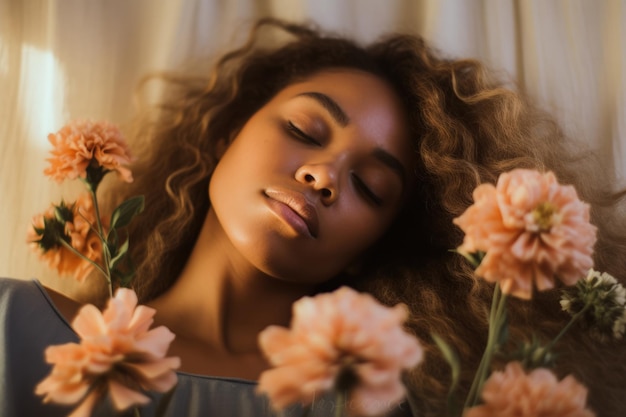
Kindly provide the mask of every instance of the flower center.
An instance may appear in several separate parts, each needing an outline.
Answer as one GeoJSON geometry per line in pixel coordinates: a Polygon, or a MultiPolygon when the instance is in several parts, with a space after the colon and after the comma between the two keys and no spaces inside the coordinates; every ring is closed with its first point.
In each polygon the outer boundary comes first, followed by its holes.
{"type": "Polygon", "coordinates": [[[558,207],[553,204],[549,202],[543,202],[536,207],[532,212],[534,222],[538,229],[538,232],[549,232],[554,225],[558,223],[559,219],[558,212],[558,207]]]}

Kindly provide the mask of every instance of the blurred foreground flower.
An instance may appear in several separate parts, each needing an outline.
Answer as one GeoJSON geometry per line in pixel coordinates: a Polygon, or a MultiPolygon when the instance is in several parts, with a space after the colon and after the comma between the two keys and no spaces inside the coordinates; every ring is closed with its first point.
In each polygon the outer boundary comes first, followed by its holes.
{"type": "Polygon", "coordinates": [[[626,325],[626,289],[612,276],[605,272],[601,273],[590,268],[586,277],[578,282],[573,289],[564,291],[560,303],[563,309],[573,316],[581,315],[581,319],[584,326],[593,330],[601,339],[606,340],[612,337],[619,339],[623,337],[626,325]]]}
{"type": "Polygon", "coordinates": [[[413,367],[421,361],[423,353],[418,340],[404,331],[402,326],[409,313],[403,304],[391,308],[382,305],[369,295],[359,293],[345,286],[332,293],[322,294],[315,297],[305,297],[294,303],[291,329],[274,326],[267,327],[259,336],[260,347],[274,367],[260,376],[258,391],[267,393],[275,409],[282,409],[291,404],[299,402],[305,405],[311,404],[321,392],[332,389],[349,394],[344,402],[352,415],[376,415],[388,411],[402,400],[405,394],[405,388],[401,380],[402,371],[413,367]]]}
{"type": "Polygon", "coordinates": [[[473,407],[465,413],[463,417],[592,417],[596,415],[586,407],[587,389],[576,381],[572,376],[568,376],[559,382],[553,373],[544,368],[536,369],[527,374],[518,362],[510,362],[503,371],[494,372],[485,384],[482,393],[482,397],[484,404],[473,407]]]}
{"type": "Polygon", "coordinates": [[[457,250],[465,254],[480,252],[486,253],[475,273],[490,282],[499,282],[503,293],[526,299],[531,297],[533,285],[540,291],[553,288],[555,275],[567,285],[573,285],[594,264],[591,257],[596,239],[596,227],[589,223],[589,206],[579,200],[574,187],[560,185],[552,172],[542,173],[532,170],[517,169],[501,175],[495,187],[490,184],[482,184],[474,190],[474,204],[453,221],[465,232],[464,242],[457,250]]]}
{"type": "Polygon", "coordinates": [[[68,179],[83,178],[95,188],[106,173],[110,171],[117,171],[118,175],[126,182],[133,182],[132,172],[125,166],[131,163],[131,154],[126,142],[117,126],[106,122],[74,121],[66,125],[56,133],[48,135],[48,140],[53,146],[52,157],[48,159],[50,166],[44,170],[44,174],[59,182],[68,179]]]}
{"type": "Polygon", "coordinates": [[[80,283],[90,274],[94,266],[88,259],[98,264],[102,259],[102,242],[91,226],[95,221],[96,216],[91,196],[87,193],[79,196],[74,204],[66,205],[63,201],[57,206],[51,205],[45,213],[35,216],[28,230],[27,240],[30,245],[48,265],[62,276],[73,275],[80,283]],[[68,245],[73,248],[87,259],[82,258],[71,250],[68,245]]]}
{"type": "Polygon", "coordinates": [[[137,296],[132,290],[120,288],[102,313],[92,305],[83,306],[71,325],[81,339],[80,344],[72,343],[47,347],[46,352],[46,361],[53,365],[52,373],[37,385],[36,394],[45,396],[44,401],[70,405],[80,403],[70,417],[88,417],[96,403],[108,393],[116,410],[123,410],[138,404],[146,404],[150,399],[141,390],[169,391],[178,381],[174,370],[181,365],[178,357],[164,357],[175,335],[163,326],[149,330],[156,310],[143,306],[137,306],[137,296]]]}

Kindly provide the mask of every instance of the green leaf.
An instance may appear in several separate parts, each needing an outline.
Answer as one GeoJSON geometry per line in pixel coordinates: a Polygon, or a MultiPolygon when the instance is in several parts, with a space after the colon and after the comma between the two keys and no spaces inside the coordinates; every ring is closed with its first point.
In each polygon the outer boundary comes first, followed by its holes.
{"type": "Polygon", "coordinates": [[[135,273],[135,268],[131,266],[130,268],[129,266],[129,271],[125,273],[120,272],[116,273],[117,281],[119,282],[119,286],[127,288],[130,288],[130,285],[133,277],[135,273]]]}
{"type": "Polygon", "coordinates": [[[119,263],[124,257],[127,253],[129,248],[129,239],[128,239],[120,246],[122,247],[118,248],[110,262],[110,269],[115,269],[119,263]]]}
{"type": "Polygon", "coordinates": [[[441,337],[436,334],[432,334],[432,337],[438,347],[442,353],[446,361],[450,366],[452,374],[452,387],[456,387],[460,376],[460,361],[457,354],[453,348],[445,341],[441,337]]]}
{"type": "MultiPolygon", "coordinates": [[[[110,248],[116,248],[118,244],[118,234],[116,229],[111,229],[108,234],[107,237],[107,243],[110,248]]],[[[116,251],[111,251],[114,252],[116,251]]]]}
{"type": "Polygon", "coordinates": [[[130,288],[132,280],[135,274],[136,270],[135,266],[131,258],[130,253],[128,253],[119,260],[116,264],[116,268],[110,270],[113,278],[113,282],[115,282],[117,286],[130,288]]]}
{"type": "Polygon", "coordinates": [[[142,212],[144,208],[144,196],[135,196],[123,202],[113,211],[111,219],[111,230],[127,226],[132,220],[136,216],[142,212]]]}
{"type": "Polygon", "coordinates": [[[65,234],[65,223],[55,218],[50,218],[44,217],[44,227],[41,233],[37,233],[41,238],[37,241],[39,246],[44,253],[51,249],[59,247],[61,245],[61,241],[69,242],[72,240],[65,234]]]}
{"type": "Polygon", "coordinates": [[[59,205],[54,207],[55,218],[61,223],[64,224],[67,222],[71,222],[74,220],[73,205],[67,206],[63,200],[59,205]]]}
{"type": "Polygon", "coordinates": [[[448,415],[452,416],[457,414],[457,408],[455,401],[454,393],[458,385],[460,377],[461,368],[460,361],[456,352],[449,344],[436,334],[431,334],[432,337],[435,343],[442,353],[444,358],[451,368],[451,384],[449,390],[447,399],[448,415]]]}

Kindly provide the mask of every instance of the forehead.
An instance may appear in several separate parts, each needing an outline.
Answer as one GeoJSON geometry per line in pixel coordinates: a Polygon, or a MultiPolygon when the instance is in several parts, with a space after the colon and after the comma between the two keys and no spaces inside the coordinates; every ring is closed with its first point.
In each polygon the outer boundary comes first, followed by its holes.
{"type": "Polygon", "coordinates": [[[395,92],[387,82],[374,74],[354,69],[337,68],[324,70],[314,74],[302,80],[293,83],[282,90],[278,95],[285,99],[295,96],[304,92],[318,92],[328,95],[341,106],[351,120],[359,121],[360,113],[367,113],[370,117],[378,115],[392,118],[397,124],[402,125],[406,124],[405,111],[399,98],[395,92]]]}

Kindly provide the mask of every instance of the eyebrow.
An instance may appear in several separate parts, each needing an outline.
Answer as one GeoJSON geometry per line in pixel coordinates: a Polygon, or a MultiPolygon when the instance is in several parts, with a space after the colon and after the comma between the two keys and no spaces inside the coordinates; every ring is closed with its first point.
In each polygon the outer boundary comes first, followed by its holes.
{"type": "Polygon", "coordinates": [[[388,167],[393,171],[398,174],[404,186],[406,182],[406,171],[402,163],[394,156],[385,150],[381,148],[376,148],[373,152],[373,156],[379,161],[388,167]]]}
{"type": "Polygon", "coordinates": [[[311,98],[318,102],[321,106],[325,108],[336,122],[342,127],[345,127],[350,121],[348,116],[337,102],[327,95],[322,93],[316,92],[305,92],[297,95],[300,96],[311,98]]]}

